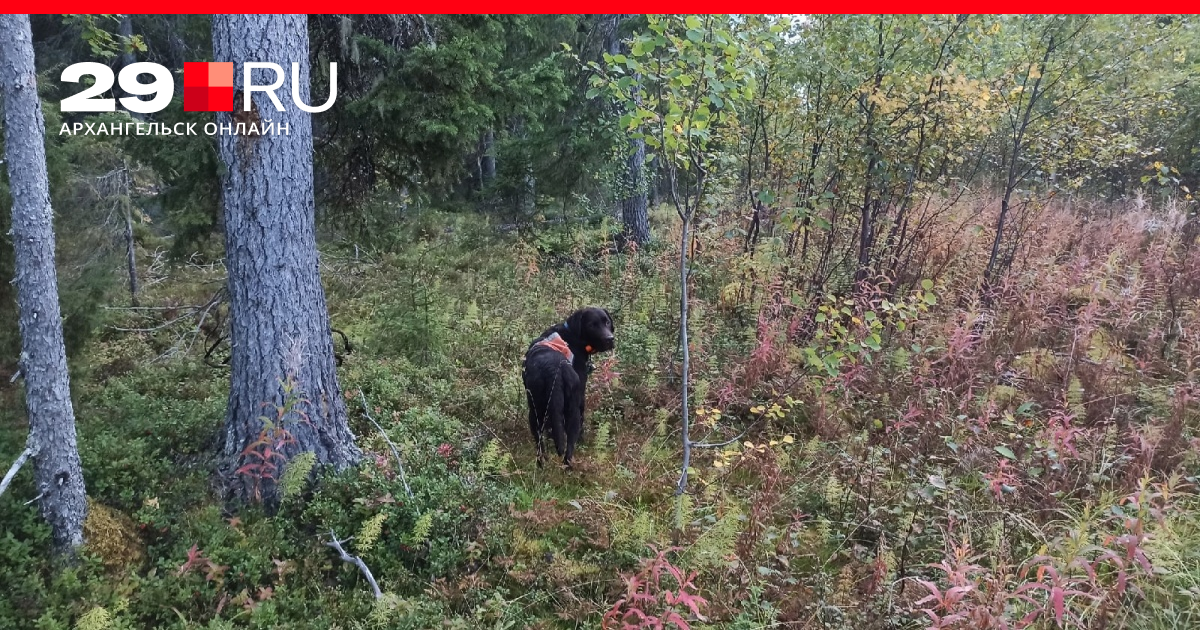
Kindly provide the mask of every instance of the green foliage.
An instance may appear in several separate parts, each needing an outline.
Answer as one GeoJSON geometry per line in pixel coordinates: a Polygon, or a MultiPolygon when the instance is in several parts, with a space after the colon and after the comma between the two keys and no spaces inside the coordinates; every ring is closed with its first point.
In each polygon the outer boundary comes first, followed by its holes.
{"type": "Polygon", "coordinates": [[[719,569],[727,564],[726,558],[732,554],[742,526],[740,518],[740,514],[737,510],[727,509],[722,517],[709,516],[704,519],[708,525],[703,532],[687,550],[684,557],[688,565],[698,568],[719,569]]]}
{"type": "Polygon", "coordinates": [[[102,607],[97,606],[86,613],[79,618],[75,626],[76,630],[109,630],[112,626],[112,616],[108,610],[102,607]]]}
{"type": "Polygon", "coordinates": [[[378,539],[382,531],[382,525],[389,515],[385,513],[380,513],[366,521],[361,528],[355,538],[355,545],[360,553],[368,552],[378,539]]]}
{"type": "MultiPolygon", "coordinates": [[[[323,185],[322,271],[334,326],[354,342],[338,367],[365,462],[351,471],[313,470],[311,454],[296,454],[282,469],[283,505],[271,516],[254,506],[225,515],[210,484],[229,374],[200,360],[227,313],[216,307],[194,340],[192,316],[159,330],[187,304],[204,304],[224,279],[219,260],[217,164],[209,137],[47,137],[80,449],[93,506],[88,545],[76,566],[53,565],[28,468],[0,501],[0,628],[594,627],[630,585],[621,580],[665,538],[680,416],[676,251],[616,252],[611,212],[630,136],[647,140],[649,193],[669,196],[672,177],[681,205],[651,208],[655,229],[673,236],[672,212],[697,210],[688,246],[696,439],[722,447],[696,449],[690,491],[679,499],[681,553],[649,564],[698,571],[711,627],[922,625],[934,614],[1058,626],[1191,627],[1197,618],[1196,498],[1181,477],[1195,468],[1195,273],[1183,219],[1195,210],[1196,30],[1189,16],[806,16],[653,16],[626,20],[626,53],[604,41],[611,16],[315,16],[311,19],[316,94],[327,62],[338,60],[345,100],[318,123],[318,179],[323,185]],[[534,336],[584,302],[614,309],[618,349],[594,359],[580,472],[534,468],[520,379],[520,354],[534,336]],[[1018,165],[1004,289],[982,303],[977,289],[1007,164],[1018,165]],[[139,207],[135,250],[147,309],[124,310],[123,242],[101,215],[139,207]],[[318,535],[332,529],[352,541],[386,593],[373,601],[355,567],[340,562],[318,535]],[[497,179],[478,182],[485,131],[492,130],[497,179]],[[464,199],[519,211],[522,221],[465,211],[464,199]],[[1011,135],[1024,111],[1031,115],[1026,136],[1011,135]],[[366,410],[400,451],[401,466],[366,410]]],[[[206,18],[137,17],[142,60],[202,59],[211,39],[206,18]]],[[[104,56],[57,17],[38,17],[39,62],[49,78],[63,62],[104,56]]],[[[0,454],[11,461],[26,439],[19,388],[0,389],[0,454]]],[[[60,85],[44,79],[48,128],[57,130],[60,85]]],[[[157,121],[201,121],[176,100],[157,121]]],[[[15,357],[15,329],[0,341],[15,357]]],[[[0,283],[0,311],[13,302],[0,283]]]]}
{"type": "Polygon", "coordinates": [[[407,543],[411,546],[418,546],[424,544],[428,539],[433,526],[433,517],[432,513],[426,513],[418,517],[407,537],[407,543]]]}
{"type": "Polygon", "coordinates": [[[142,36],[134,35],[127,37],[116,34],[108,29],[116,29],[123,16],[110,14],[92,15],[69,14],[64,16],[64,23],[68,26],[79,30],[81,38],[89,47],[92,54],[97,57],[106,59],[115,57],[123,53],[146,52],[147,48],[142,36]]]}
{"type": "Polygon", "coordinates": [[[316,462],[316,454],[310,451],[306,451],[298,454],[290,459],[279,482],[281,497],[285,499],[298,495],[303,489],[316,462]]]}
{"type": "Polygon", "coordinates": [[[744,24],[736,20],[726,24],[717,16],[648,16],[647,31],[633,36],[629,54],[605,55],[605,67],[593,62],[592,67],[597,74],[588,95],[593,98],[603,90],[626,108],[619,125],[646,143],[663,162],[671,178],[671,193],[680,216],[689,218],[702,201],[706,179],[715,170],[719,156],[715,151],[719,128],[736,118],[736,107],[739,102],[753,98],[755,91],[754,67],[762,58],[763,50],[774,46],[770,40],[749,42],[747,30],[737,31],[744,24]]]}

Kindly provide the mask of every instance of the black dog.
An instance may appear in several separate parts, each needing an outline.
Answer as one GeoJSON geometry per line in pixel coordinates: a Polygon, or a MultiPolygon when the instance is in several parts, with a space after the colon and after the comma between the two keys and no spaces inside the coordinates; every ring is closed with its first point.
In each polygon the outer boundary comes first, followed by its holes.
{"type": "Polygon", "coordinates": [[[577,310],[564,322],[548,329],[530,345],[525,356],[523,378],[529,409],[529,425],[538,449],[538,467],[543,466],[544,454],[543,434],[548,427],[553,437],[557,454],[562,457],[565,465],[571,468],[575,448],[583,430],[586,383],[590,369],[589,355],[612,350],[615,344],[613,322],[608,310],[591,307],[577,310]]]}

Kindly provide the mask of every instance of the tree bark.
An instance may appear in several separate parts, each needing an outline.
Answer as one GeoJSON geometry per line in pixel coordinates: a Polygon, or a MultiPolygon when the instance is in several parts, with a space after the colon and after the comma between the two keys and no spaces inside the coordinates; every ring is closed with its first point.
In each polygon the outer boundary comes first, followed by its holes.
{"type": "MultiPolygon", "coordinates": [[[[983,277],[982,291],[986,302],[990,302],[990,291],[996,279],[1006,271],[1006,265],[1000,261],[999,254],[1004,238],[1004,232],[1010,211],[1012,196],[1019,183],[1018,166],[1024,147],[1024,136],[1030,124],[1032,112],[1038,104],[1043,75],[1047,69],[1047,65],[1056,47],[1055,37],[1051,34],[1041,60],[1040,72],[1034,82],[1029,100],[1018,111],[1021,118],[1014,131],[1012,148],[1007,166],[1007,172],[1004,191],[1001,202],[1001,209],[996,222],[996,231],[983,277]]],[[[1022,89],[1028,85],[1029,70],[1022,82],[1022,89]]]]}
{"type": "Polygon", "coordinates": [[[55,552],[71,553],[82,544],[87,505],[84,481],[77,447],[75,423],[71,399],[55,265],[55,247],[45,150],[45,126],[37,89],[30,24],[28,15],[1,15],[0,20],[0,79],[4,95],[5,153],[12,195],[12,231],[15,253],[15,281],[17,293],[18,322],[22,343],[20,370],[25,382],[25,403],[30,425],[29,446],[34,456],[34,476],[41,514],[51,526],[55,552]]]}
{"type": "Polygon", "coordinates": [[[639,137],[633,141],[633,152],[628,159],[626,179],[628,187],[625,191],[627,195],[621,202],[623,224],[626,237],[640,245],[644,245],[649,242],[651,237],[648,222],[646,185],[644,173],[645,155],[645,141],[639,137]]]}
{"type": "MultiPolygon", "coordinates": [[[[647,210],[647,189],[645,173],[646,149],[644,138],[637,138],[631,141],[631,153],[627,160],[620,200],[624,233],[625,238],[633,241],[639,245],[644,245],[650,241],[650,233],[647,210]]],[[[615,14],[609,16],[609,32],[606,46],[610,54],[615,55],[621,52],[622,46],[619,31],[624,15],[615,14]]],[[[640,75],[635,75],[634,80],[640,83],[640,75]]]]}
{"type": "Polygon", "coordinates": [[[491,128],[484,132],[481,144],[481,187],[485,187],[495,179],[496,175],[496,164],[494,144],[494,132],[491,128]]]}
{"type": "Polygon", "coordinates": [[[126,259],[131,305],[135,307],[139,306],[138,299],[138,283],[136,257],[136,244],[134,236],[132,217],[132,201],[126,197],[123,201],[125,228],[126,259]]]}
{"type": "MultiPolygon", "coordinates": [[[[314,452],[319,463],[341,470],[362,458],[347,424],[347,411],[336,375],[330,323],[320,276],[314,228],[312,117],[289,102],[290,85],[279,92],[286,111],[278,112],[265,94],[255,93],[251,112],[242,112],[241,91],[235,91],[235,114],[218,113],[218,125],[236,124],[236,120],[256,118],[289,128],[288,134],[221,134],[218,149],[226,168],[222,180],[231,322],[231,387],[222,444],[221,474],[226,488],[226,499],[234,502],[260,498],[271,507],[279,497],[275,483],[286,463],[274,461],[275,470],[252,467],[260,461],[253,443],[265,435],[264,414],[278,427],[277,409],[289,404],[281,383],[293,378],[296,386],[293,411],[281,422],[293,443],[277,434],[271,438],[286,459],[304,450],[314,452]]],[[[301,15],[213,15],[214,60],[235,62],[235,89],[242,89],[244,61],[274,62],[286,70],[298,60],[300,97],[309,103],[307,16],[301,15]]],[[[269,84],[274,78],[270,70],[254,70],[257,85],[269,84]]]]}
{"type": "MultiPolygon", "coordinates": [[[[122,39],[121,44],[126,46],[133,35],[133,30],[131,16],[127,14],[122,16],[118,29],[118,36],[122,39]]],[[[119,56],[119,62],[116,72],[118,73],[126,67],[136,62],[136,57],[131,48],[126,48],[119,56]]],[[[131,117],[138,120],[142,120],[146,117],[143,114],[126,110],[131,117]]],[[[118,96],[127,96],[129,95],[118,87],[113,90],[118,93],[118,96]]]]}

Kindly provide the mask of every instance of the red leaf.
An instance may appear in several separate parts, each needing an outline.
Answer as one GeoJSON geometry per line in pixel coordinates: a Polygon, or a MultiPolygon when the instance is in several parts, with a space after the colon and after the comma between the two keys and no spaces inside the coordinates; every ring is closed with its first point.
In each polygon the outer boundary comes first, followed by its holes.
{"type": "Polygon", "coordinates": [[[177,572],[177,576],[182,575],[190,570],[199,563],[199,561],[204,559],[202,552],[198,548],[198,544],[193,544],[188,553],[187,561],[180,566],[177,572]]]}
{"type": "Polygon", "coordinates": [[[665,616],[665,622],[672,624],[679,628],[681,630],[690,630],[689,624],[681,617],[676,613],[672,611],[665,616]]]}
{"type": "Polygon", "coordinates": [[[689,594],[681,591],[675,598],[675,602],[686,606],[699,621],[707,621],[700,611],[700,607],[708,604],[707,600],[697,595],[689,594]]]}
{"type": "Polygon", "coordinates": [[[1064,592],[1061,587],[1055,586],[1050,591],[1050,599],[1055,612],[1055,618],[1059,625],[1061,625],[1065,612],[1065,605],[1064,592]]]}

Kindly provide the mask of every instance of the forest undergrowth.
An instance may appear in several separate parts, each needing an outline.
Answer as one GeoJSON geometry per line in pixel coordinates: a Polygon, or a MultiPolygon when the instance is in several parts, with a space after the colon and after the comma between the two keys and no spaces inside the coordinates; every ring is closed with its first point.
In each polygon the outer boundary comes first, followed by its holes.
{"type": "MultiPolygon", "coordinates": [[[[702,220],[692,246],[690,331],[696,441],[724,446],[697,449],[682,505],[673,498],[680,456],[677,253],[672,245],[618,251],[611,220],[499,231],[478,215],[415,213],[369,243],[331,235],[322,246],[322,270],[340,358],[339,377],[365,461],[340,475],[312,470],[312,458],[284,456],[289,408],[267,409],[261,460],[274,464],[244,471],[282,484],[284,498],[277,511],[224,512],[212,485],[213,459],[228,389],[220,263],[168,264],[144,246],[140,309],[115,292],[104,325],[71,367],[82,458],[91,502],[85,558],[76,566],[56,569],[41,559],[49,531],[37,515],[26,470],[0,501],[0,628],[474,628],[641,627],[740,628],[1185,628],[1200,625],[1200,515],[1195,486],[1200,437],[1200,254],[1181,207],[1054,201],[1029,214],[1007,275],[986,294],[978,288],[999,203],[989,195],[967,195],[947,205],[908,254],[904,277],[815,284],[809,280],[821,239],[768,224],[752,249],[736,212],[702,220]],[[520,359],[530,340],[576,307],[601,305],[615,312],[617,350],[597,360],[589,385],[588,419],[576,470],[536,469],[520,380],[520,359]],[[376,599],[360,573],[327,545],[332,534],[369,567],[382,592],[376,599]]],[[[0,454],[17,454],[25,433],[15,388],[5,385],[0,420],[0,454]]],[[[678,237],[665,210],[655,216],[660,243],[678,237]]]]}

